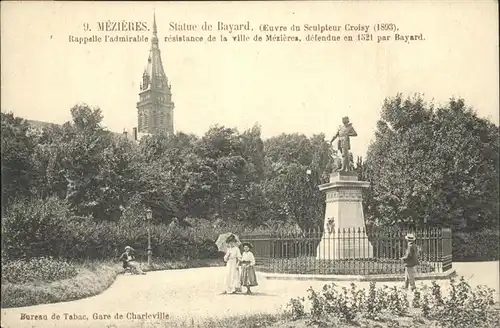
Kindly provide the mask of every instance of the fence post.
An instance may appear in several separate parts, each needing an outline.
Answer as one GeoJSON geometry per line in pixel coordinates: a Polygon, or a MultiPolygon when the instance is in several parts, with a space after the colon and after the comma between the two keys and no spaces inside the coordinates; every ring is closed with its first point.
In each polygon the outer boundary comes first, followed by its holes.
{"type": "Polygon", "coordinates": [[[451,269],[452,267],[452,233],[450,228],[442,228],[441,230],[442,246],[442,257],[440,262],[442,263],[442,271],[445,272],[451,269]]]}

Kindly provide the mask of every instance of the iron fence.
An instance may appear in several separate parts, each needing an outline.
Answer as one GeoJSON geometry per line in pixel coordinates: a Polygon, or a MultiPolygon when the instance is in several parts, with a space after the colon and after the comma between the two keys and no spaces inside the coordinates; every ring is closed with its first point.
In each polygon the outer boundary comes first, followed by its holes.
{"type": "Polygon", "coordinates": [[[406,251],[407,243],[404,237],[409,233],[413,233],[416,238],[415,242],[419,251],[419,264],[416,268],[418,273],[444,272],[452,268],[451,230],[446,228],[430,228],[426,229],[389,231],[385,230],[367,230],[360,228],[355,229],[345,229],[328,232],[327,231],[313,230],[297,233],[248,234],[240,236],[241,241],[250,242],[253,246],[253,250],[258,270],[266,272],[279,273],[312,274],[333,274],[356,275],[385,274],[400,274],[404,272],[404,264],[400,259],[406,251]]]}

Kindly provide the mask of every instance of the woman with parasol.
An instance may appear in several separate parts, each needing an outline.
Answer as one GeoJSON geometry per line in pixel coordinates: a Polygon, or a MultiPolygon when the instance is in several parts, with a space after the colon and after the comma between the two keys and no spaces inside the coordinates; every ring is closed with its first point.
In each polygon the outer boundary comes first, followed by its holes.
{"type": "Polygon", "coordinates": [[[219,249],[222,249],[226,248],[226,253],[224,257],[224,260],[226,263],[225,295],[226,293],[234,294],[241,288],[240,283],[240,276],[238,268],[239,261],[242,256],[238,244],[239,242],[237,238],[234,234],[230,234],[225,240],[224,245],[220,245],[219,249]]]}

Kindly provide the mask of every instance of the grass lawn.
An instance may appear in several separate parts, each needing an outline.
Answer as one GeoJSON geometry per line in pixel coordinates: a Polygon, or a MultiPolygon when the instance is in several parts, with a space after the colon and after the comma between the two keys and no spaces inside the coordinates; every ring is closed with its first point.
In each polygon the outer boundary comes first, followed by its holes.
{"type": "MultiPolygon", "coordinates": [[[[298,274],[318,274],[341,275],[355,275],[378,274],[404,274],[404,264],[400,261],[392,259],[380,259],[376,258],[362,259],[323,260],[318,260],[314,257],[305,257],[285,258],[274,258],[266,260],[259,266],[258,270],[264,272],[298,274]]],[[[425,262],[417,266],[417,273],[427,273],[436,271],[433,265],[425,262]]]]}
{"type": "MultiPolygon", "coordinates": [[[[121,262],[111,261],[89,261],[82,263],[69,263],[46,259],[42,261],[33,261],[38,265],[26,265],[19,261],[14,265],[7,264],[2,270],[1,303],[2,308],[30,306],[34,305],[70,301],[98,295],[108,288],[115,280],[118,274],[123,273],[121,262]],[[52,277],[61,277],[62,279],[56,279],[52,277]]],[[[152,271],[224,265],[220,259],[177,261],[160,260],[156,259],[150,269],[145,262],[140,264],[144,271],[152,271]]]]}

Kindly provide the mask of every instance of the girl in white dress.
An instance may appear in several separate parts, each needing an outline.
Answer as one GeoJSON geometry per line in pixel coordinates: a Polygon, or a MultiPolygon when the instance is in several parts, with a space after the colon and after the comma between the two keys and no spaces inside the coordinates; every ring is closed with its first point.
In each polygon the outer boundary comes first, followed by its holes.
{"type": "Polygon", "coordinates": [[[236,294],[237,290],[241,288],[240,281],[240,277],[238,267],[239,262],[242,256],[240,250],[237,246],[235,237],[231,234],[226,241],[228,245],[227,251],[224,257],[224,261],[226,262],[226,268],[225,293],[236,294]]]}

